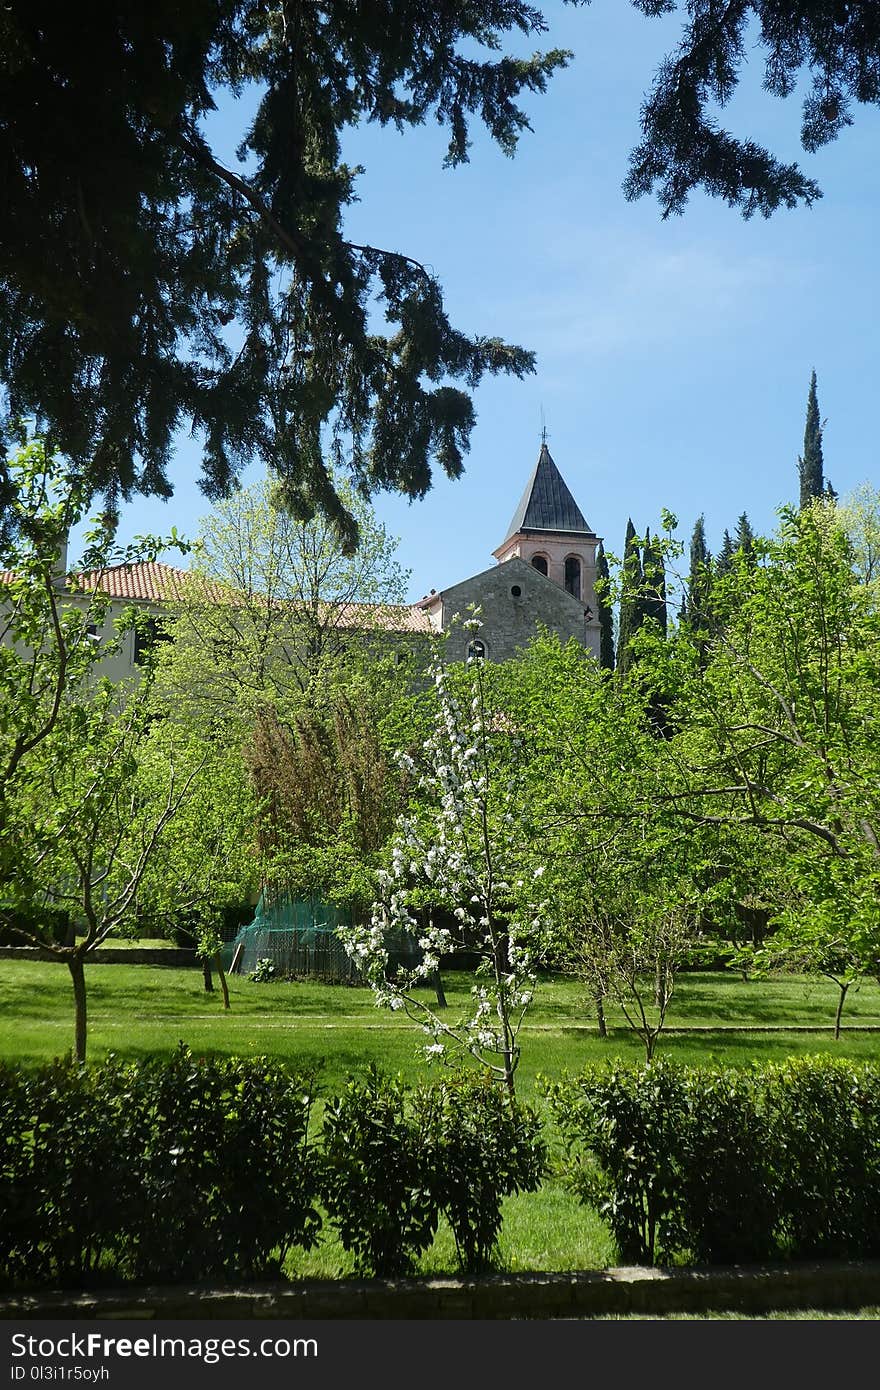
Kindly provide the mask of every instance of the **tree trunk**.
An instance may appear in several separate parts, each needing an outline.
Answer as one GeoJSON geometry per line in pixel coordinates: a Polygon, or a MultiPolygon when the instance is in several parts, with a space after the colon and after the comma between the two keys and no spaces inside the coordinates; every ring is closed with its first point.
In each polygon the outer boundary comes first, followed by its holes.
{"type": "Polygon", "coordinates": [[[604,999],[602,993],[597,991],[594,996],[594,1003],[596,1012],[598,1033],[600,1038],[607,1038],[608,1034],[604,1006],[604,999]]]}
{"type": "Polygon", "coordinates": [[[441,975],[439,969],[433,974],[432,981],[435,989],[436,997],[437,1007],[443,1009],[447,1008],[447,1001],[441,975]]]}
{"type": "Polygon", "coordinates": [[[668,986],[668,967],[666,962],[662,960],[658,960],[656,964],[655,977],[655,990],[654,1003],[656,1008],[663,1009],[666,1003],[666,993],[668,986]]]}
{"type": "Polygon", "coordinates": [[[214,957],[214,965],[217,971],[223,996],[225,1010],[229,1010],[231,1006],[229,997],[228,986],[225,973],[223,967],[220,953],[218,952],[214,957]]]}
{"type": "Polygon", "coordinates": [[[214,992],[214,988],[212,974],[211,962],[207,960],[202,961],[204,988],[204,992],[214,992]]]}
{"type": "Polygon", "coordinates": [[[515,1065],[511,1052],[504,1052],[504,1080],[510,1102],[515,1102],[515,1065]]]}
{"type": "Polygon", "coordinates": [[[839,995],[835,1019],[834,1038],[839,1041],[841,1030],[841,1019],[846,996],[850,986],[848,981],[847,983],[838,983],[839,995]]]}
{"type": "Polygon", "coordinates": [[[74,1052],[75,1060],[81,1064],[85,1062],[87,1033],[87,1011],[84,960],[80,953],[74,952],[66,958],[73,984],[75,1013],[75,1029],[74,1052]]]}

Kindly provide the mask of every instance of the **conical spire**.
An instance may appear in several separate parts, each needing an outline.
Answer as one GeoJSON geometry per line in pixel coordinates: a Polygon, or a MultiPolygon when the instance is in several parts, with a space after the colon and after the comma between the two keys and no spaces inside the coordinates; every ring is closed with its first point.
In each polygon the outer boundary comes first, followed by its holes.
{"type": "Polygon", "coordinates": [[[538,461],[515,512],[503,544],[519,533],[525,531],[534,531],[593,534],[553,460],[545,441],[541,448],[538,461]]]}

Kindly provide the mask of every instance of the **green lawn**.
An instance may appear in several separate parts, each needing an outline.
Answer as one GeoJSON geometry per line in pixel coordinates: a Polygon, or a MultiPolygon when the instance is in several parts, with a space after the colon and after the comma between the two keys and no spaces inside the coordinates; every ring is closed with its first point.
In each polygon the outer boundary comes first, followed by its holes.
{"type": "MultiPolygon", "coordinates": [[[[373,1060],[412,1079],[427,1071],[420,1053],[421,1034],[403,1015],[375,1008],[369,990],[299,983],[256,984],[244,978],[230,977],[231,1011],[224,1012],[220,990],[205,994],[200,969],[93,964],[87,970],[89,1010],[89,1056],[96,1060],[111,1051],[130,1058],[171,1051],[182,1039],[196,1052],[271,1056],[289,1063],[321,1062],[323,1085],[332,1089],[373,1060]]],[[[844,1035],[835,1042],[832,1029],[836,997],[835,986],[823,979],[789,976],[754,982],[716,972],[681,976],[658,1052],[683,1061],[744,1063],[799,1053],[829,1052],[856,1058],[880,1057],[880,1032],[858,1030],[880,1027],[880,987],[872,979],[851,992],[844,1012],[844,1035]]],[[[610,1038],[600,1040],[577,982],[555,976],[542,981],[522,1034],[521,1093],[530,1096],[537,1073],[553,1076],[610,1058],[639,1062],[644,1054],[640,1042],[609,1009],[610,1038]]],[[[66,967],[53,963],[0,960],[0,1057],[30,1063],[64,1055],[72,1043],[72,992],[66,967]]],[[[470,977],[450,973],[445,979],[450,1019],[467,1007],[470,977]]]]}
{"type": "MultiPolygon", "coordinates": [[[[205,994],[200,969],[93,964],[87,970],[89,1005],[89,1056],[96,1061],[111,1051],[129,1059],[171,1051],[183,1040],[196,1052],[270,1056],[289,1064],[321,1063],[321,1088],[331,1092],[373,1060],[411,1080],[431,1074],[420,1053],[421,1035],[405,1017],[375,1008],[369,990],[302,983],[255,983],[235,976],[229,980],[233,1008],[225,1013],[219,990],[205,994]]],[[[681,976],[658,1053],[685,1061],[741,1064],[795,1054],[826,1052],[856,1059],[880,1057],[880,986],[868,980],[847,999],[842,1038],[832,1037],[836,990],[827,980],[788,976],[753,982],[719,972],[681,976]]],[[[501,1266],[511,1271],[601,1268],[616,1263],[616,1250],[605,1225],[592,1211],[581,1208],[559,1178],[550,1178],[539,1193],[508,1198],[501,1244],[501,1266]]],[[[638,1063],[643,1059],[642,1045],[609,1010],[610,1037],[601,1041],[576,982],[554,976],[542,981],[523,1033],[519,1093],[534,1100],[538,1074],[553,1077],[613,1058],[638,1063]]],[[[72,994],[67,970],[58,964],[0,960],[0,1058],[32,1064],[66,1054],[72,1043],[72,994]]],[[[350,1260],[328,1231],[315,1251],[291,1256],[289,1273],[332,1278],[352,1272],[350,1260]]],[[[420,1266],[424,1272],[453,1272],[456,1267],[452,1238],[442,1227],[420,1266]]],[[[468,1005],[469,976],[445,976],[450,1018],[468,1005]]]]}

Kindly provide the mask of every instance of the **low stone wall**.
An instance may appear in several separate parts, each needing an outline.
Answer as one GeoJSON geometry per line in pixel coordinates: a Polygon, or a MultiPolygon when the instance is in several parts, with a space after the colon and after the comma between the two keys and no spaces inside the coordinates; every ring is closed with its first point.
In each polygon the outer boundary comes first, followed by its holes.
{"type": "Polygon", "coordinates": [[[735,1311],[753,1314],[778,1310],[832,1310],[880,1306],[880,1261],[828,1262],[678,1269],[622,1268],[586,1272],[486,1276],[482,1278],[416,1278],[392,1280],[308,1280],[252,1286],[158,1286],[88,1292],[65,1291],[12,1295],[0,1299],[0,1319],[447,1319],[586,1319],[609,1315],[638,1314],[656,1316],[677,1312],[735,1311]]]}
{"type": "MultiPolygon", "coordinates": [[[[87,953],[86,964],[119,964],[176,967],[190,966],[198,964],[194,948],[123,948],[101,947],[87,953]]],[[[45,948],[0,946],[0,959],[37,960],[64,963],[65,958],[56,955],[45,948]]]]}

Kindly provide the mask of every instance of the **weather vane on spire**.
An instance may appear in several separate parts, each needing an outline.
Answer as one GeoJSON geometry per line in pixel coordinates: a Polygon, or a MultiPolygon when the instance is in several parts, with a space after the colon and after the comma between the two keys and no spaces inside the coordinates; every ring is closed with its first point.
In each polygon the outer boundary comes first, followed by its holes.
{"type": "Polygon", "coordinates": [[[548,435],[545,419],[543,406],[540,407],[541,423],[541,438],[542,446],[546,446],[548,435]]]}

